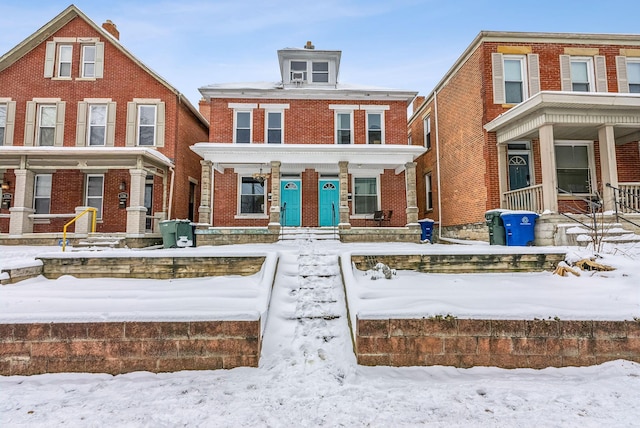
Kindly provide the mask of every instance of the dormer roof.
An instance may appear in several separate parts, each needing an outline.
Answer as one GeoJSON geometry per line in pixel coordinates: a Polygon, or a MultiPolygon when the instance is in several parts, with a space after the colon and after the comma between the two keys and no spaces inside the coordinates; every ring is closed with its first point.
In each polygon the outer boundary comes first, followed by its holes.
{"type": "Polygon", "coordinates": [[[339,70],[341,55],[341,51],[337,50],[317,50],[309,40],[303,48],[287,48],[278,50],[278,57],[282,81],[285,87],[292,86],[296,87],[305,86],[312,86],[316,87],[331,86],[335,87],[338,82],[339,70]]]}

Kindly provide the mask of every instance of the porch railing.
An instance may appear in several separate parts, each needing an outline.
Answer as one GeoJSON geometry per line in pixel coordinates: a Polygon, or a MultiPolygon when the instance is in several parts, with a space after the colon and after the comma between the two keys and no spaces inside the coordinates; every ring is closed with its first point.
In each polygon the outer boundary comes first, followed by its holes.
{"type": "Polygon", "coordinates": [[[504,193],[505,204],[505,208],[511,210],[521,210],[532,211],[538,213],[542,213],[544,205],[543,202],[543,195],[542,184],[510,191],[504,193]]]}
{"type": "MultiPolygon", "coordinates": [[[[617,189],[614,188],[617,205],[621,212],[626,213],[640,213],[640,183],[619,183],[617,189]]],[[[608,187],[612,187],[609,184],[608,187]]]]}

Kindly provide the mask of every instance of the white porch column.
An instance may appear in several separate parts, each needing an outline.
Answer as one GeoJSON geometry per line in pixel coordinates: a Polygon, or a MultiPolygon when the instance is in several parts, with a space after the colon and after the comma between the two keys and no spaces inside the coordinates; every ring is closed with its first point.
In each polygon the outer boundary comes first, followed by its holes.
{"type": "Polygon", "coordinates": [[[350,229],[351,227],[349,215],[348,196],[349,181],[348,176],[348,161],[339,161],[339,179],[340,183],[339,196],[340,200],[339,213],[339,229],[350,229]]]}
{"type": "Polygon", "coordinates": [[[407,209],[406,207],[407,226],[414,227],[419,227],[418,218],[417,196],[416,185],[416,162],[407,162],[405,165],[405,177],[406,197],[407,209]]]}
{"type": "Polygon", "coordinates": [[[280,219],[281,208],[280,203],[281,199],[280,195],[281,173],[280,174],[281,162],[277,161],[272,161],[270,167],[271,191],[270,189],[271,197],[271,202],[269,214],[269,220],[268,229],[276,233],[279,232],[281,226],[280,219]]]}
{"type": "Polygon", "coordinates": [[[142,169],[131,169],[129,171],[131,176],[130,191],[129,207],[126,208],[127,216],[126,237],[144,237],[145,233],[146,213],[146,208],[144,205],[144,199],[145,181],[147,173],[142,169]]]}
{"type": "Polygon", "coordinates": [[[543,197],[543,211],[547,210],[556,213],[558,212],[557,185],[557,178],[554,142],[553,125],[549,124],[545,124],[540,127],[539,131],[540,149],[543,197]]]}
{"type": "Polygon", "coordinates": [[[211,191],[212,187],[213,175],[212,162],[207,160],[201,160],[201,178],[200,189],[201,191],[200,204],[198,208],[198,223],[211,224],[212,200],[212,195],[211,191]]]}
{"type": "Polygon", "coordinates": [[[35,176],[35,172],[25,169],[16,169],[14,172],[16,180],[14,188],[15,190],[13,207],[9,208],[10,214],[9,236],[20,236],[24,234],[33,232],[33,219],[28,216],[36,212],[33,206],[33,197],[35,176]]]}
{"type": "Polygon", "coordinates": [[[618,187],[618,181],[617,164],[615,148],[615,142],[614,129],[612,125],[606,125],[598,129],[598,134],[600,154],[603,207],[604,211],[610,211],[615,209],[614,204],[614,190],[605,185],[608,183],[615,187],[618,187]]]}
{"type": "MultiPolygon", "coordinates": [[[[91,227],[93,219],[93,212],[87,212],[87,213],[78,218],[74,223],[74,237],[81,237],[86,238],[91,231],[91,227]]],[[[75,212],[76,216],[78,215],[88,208],[88,206],[75,206],[75,212]]]]}
{"type": "Polygon", "coordinates": [[[498,164],[499,191],[500,201],[500,208],[506,208],[506,200],[504,196],[508,189],[508,167],[507,160],[508,156],[507,149],[507,144],[498,144],[497,148],[498,164]]]}

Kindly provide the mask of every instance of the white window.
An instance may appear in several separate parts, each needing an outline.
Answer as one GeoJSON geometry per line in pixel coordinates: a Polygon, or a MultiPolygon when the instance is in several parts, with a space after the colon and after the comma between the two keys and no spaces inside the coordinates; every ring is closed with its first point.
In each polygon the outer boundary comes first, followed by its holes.
{"type": "Polygon", "coordinates": [[[7,119],[7,105],[5,104],[0,104],[0,146],[4,145],[5,138],[5,134],[7,119]]]}
{"type": "Polygon", "coordinates": [[[87,138],[90,146],[103,146],[105,145],[107,118],[107,105],[96,104],[96,105],[89,105],[89,122],[87,138]]]}
{"type": "Polygon", "coordinates": [[[85,192],[86,198],[85,205],[91,207],[96,208],[97,212],[96,218],[101,220],[103,213],[103,204],[104,182],[104,175],[87,175],[85,192]]]}
{"type": "Polygon", "coordinates": [[[290,80],[293,82],[307,82],[307,61],[291,61],[290,66],[290,80]]]}
{"type": "Polygon", "coordinates": [[[82,47],[82,57],[81,76],[87,78],[92,78],[96,75],[95,71],[96,61],[96,45],[86,45],[82,47]]]}
{"type": "Polygon", "coordinates": [[[58,77],[69,78],[71,77],[71,70],[73,50],[71,45],[60,45],[58,55],[58,77]]]}
{"type": "Polygon", "coordinates": [[[432,148],[431,147],[431,126],[430,115],[428,115],[424,118],[423,122],[424,134],[424,147],[428,149],[432,148]]]}
{"type": "Polygon", "coordinates": [[[594,176],[593,153],[593,146],[592,142],[573,142],[555,142],[555,151],[558,187],[561,193],[566,192],[577,194],[591,194],[594,188],[593,183],[594,176]]]}
{"type": "Polygon", "coordinates": [[[156,121],[157,105],[138,105],[138,146],[154,146],[156,141],[156,121]]]}
{"type": "Polygon", "coordinates": [[[627,76],[629,88],[629,93],[640,93],[640,60],[632,60],[627,57],[627,76]]]}
{"type": "Polygon", "coordinates": [[[0,146],[8,146],[13,145],[13,139],[15,124],[16,101],[14,101],[9,98],[0,99],[0,146]]]}
{"type": "Polygon", "coordinates": [[[371,214],[378,209],[379,205],[378,202],[377,181],[377,177],[354,177],[354,200],[353,204],[354,214],[358,215],[371,214]]]}
{"type": "Polygon", "coordinates": [[[367,144],[383,144],[383,114],[378,112],[368,112],[366,116],[367,120],[367,144]]]}
{"type": "Polygon", "coordinates": [[[433,210],[433,200],[432,179],[432,175],[431,173],[427,173],[426,175],[425,173],[426,204],[425,205],[426,211],[430,211],[433,210]]]}
{"type": "Polygon", "coordinates": [[[312,82],[317,83],[329,83],[329,63],[325,61],[321,62],[312,62],[312,82]]]}
{"type": "Polygon", "coordinates": [[[56,117],[56,105],[39,105],[38,114],[38,121],[37,144],[40,146],[53,146],[55,141],[56,117]]]}
{"type": "Polygon", "coordinates": [[[577,58],[572,57],[570,61],[570,70],[572,91],[579,92],[588,92],[595,91],[593,73],[593,63],[591,58],[577,58]]]}
{"type": "Polygon", "coordinates": [[[284,114],[280,111],[275,112],[273,111],[266,111],[266,142],[269,144],[279,144],[283,143],[283,118],[284,114]]]}
{"type": "Polygon", "coordinates": [[[352,119],[353,116],[351,112],[336,112],[336,144],[353,144],[352,119]]]}
{"type": "Polygon", "coordinates": [[[35,214],[50,214],[51,197],[52,179],[52,174],[39,174],[35,176],[34,189],[34,204],[35,214]]]}
{"type": "Polygon", "coordinates": [[[252,111],[236,111],[234,121],[234,143],[251,143],[252,137],[252,111]]]}
{"type": "Polygon", "coordinates": [[[520,103],[527,98],[526,87],[526,75],[525,77],[526,64],[524,56],[508,56],[503,56],[504,68],[505,101],[508,104],[515,104],[520,103]]]}
{"type": "Polygon", "coordinates": [[[239,213],[242,215],[265,215],[266,213],[265,197],[266,187],[266,181],[260,181],[252,177],[245,176],[240,178],[240,194],[239,199],[240,206],[239,213]]]}

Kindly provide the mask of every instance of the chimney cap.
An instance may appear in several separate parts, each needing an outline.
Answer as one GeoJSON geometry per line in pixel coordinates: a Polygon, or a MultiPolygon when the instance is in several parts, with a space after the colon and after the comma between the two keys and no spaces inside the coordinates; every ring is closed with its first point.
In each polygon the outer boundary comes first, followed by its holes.
{"type": "Polygon", "coordinates": [[[305,46],[303,47],[306,49],[312,50],[316,48],[315,47],[312,43],[311,41],[307,41],[305,46]]]}

